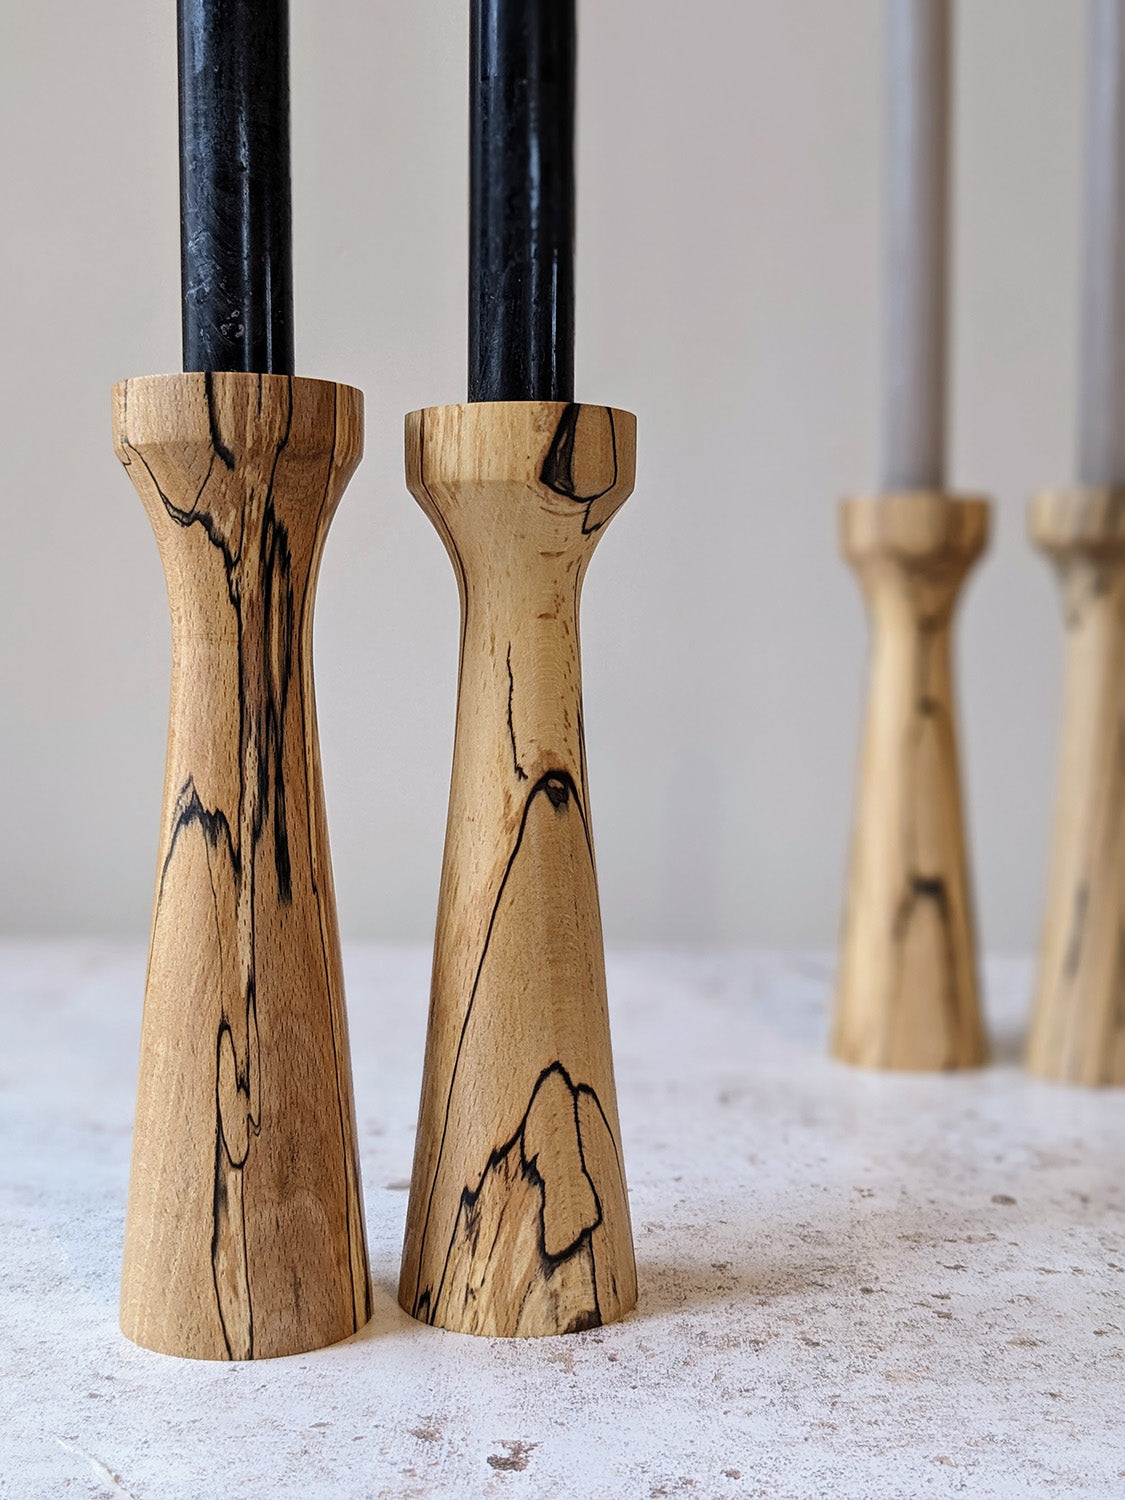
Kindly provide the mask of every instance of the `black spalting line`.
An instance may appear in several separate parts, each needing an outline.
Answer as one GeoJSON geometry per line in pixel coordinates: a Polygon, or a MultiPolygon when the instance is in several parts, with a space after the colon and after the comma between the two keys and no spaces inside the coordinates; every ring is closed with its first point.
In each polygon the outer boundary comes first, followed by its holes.
{"type": "Polygon", "coordinates": [[[507,723],[512,752],[514,770],[518,778],[524,781],[528,779],[527,774],[519,760],[515,735],[513,716],[514,679],[511,662],[512,642],[508,643],[506,661],[508,680],[507,715],[507,723]]]}
{"type": "MultiPolygon", "coordinates": [[[[263,612],[261,679],[269,685],[264,704],[263,744],[258,763],[258,815],[260,820],[272,797],[275,861],[281,902],[288,905],[292,896],[285,781],[283,771],[285,722],[297,624],[291,573],[292,558],[286,530],[270,512],[264,521],[261,541],[263,612]],[[279,652],[272,650],[275,641],[279,644],[279,652]]],[[[260,837],[260,826],[255,828],[255,837],[260,837]]]]}
{"type": "Polygon", "coordinates": [[[162,865],[156,904],[158,908],[163,897],[164,885],[180,834],[193,825],[199,826],[209,847],[216,850],[221,839],[225,844],[236,877],[240,876],[241,860],[229,822],[222,810],[205,808],[198,794],[193,778],[189,776],[178,794],[174,814],[173,826],[168,851],[162,865]]]}
{"type": "Polygon", "coordinates": [[[582,405],[570,402],[562,415],[540,473],[540,481],[553,492],[584,505],[585,513],[582,524],[583,534],[589,534],[601,528],[605,521],[590,525],[590,514],[593,504],[612,490],[618,482],[619,472],[614,415],[611,407],[604,408],[608,418],[613,457],[613,474],[610,483],[595,493],[579,493],[573,472],[574,450],[582,405]]]}
{"type": "MultiPolygon", "coordinates": [[[[257,1098],[257,1107],[260,1112],[261,1080],[260,1055],[257,1041],[256,988],[250,984],[247,994],[247,1038],[254,1038],[254,1044],[248,1046],[244,1065],[240,1067],[233,1032],[228,1021],[224,1019],[219,1026],[216,1041],[216,1070],[218,1072],[224,1037],[228,1038],[235,1061],[236,1092],[247,1102],[246,1117],[250,1124],[249,1136],[253,1137],[260,1134],[260,1115],[250,1105],[257,1098]]],[[[240,1156],[234,1155],[220,1121],[220,1136],[229,1166],[240,1169],[245,1165],[249,1152],[249,1137],[245,1152],[240,1156]]]]}
{"type": "Polygon", "coordinates": [[[1082,942],[1089,895],[1089,886],[1084,880],[1074,893],[1074,903],[1067,947],[1063,967],[1063,977],[1069,981],[1076,977],[1080,963],[1082,942]]]}
{"type": "MultiPolygon", "coordinates": [[[[272,501],[278,467],[291,435],[293,403],[292,376],[286,377],[288,405],[284,430],[276,446],[263,504],[262,528],[259,541],[259,575],[262,581],[262,615],[260,680],[267,685],[264,704],[264,723],[259,723],[258,787],[252,829],[254,848],[261,839],[271,788],[275,827],[274,861],[279,893],[284,904],[291,901],[291,868],[286,827],[283,767],[283,738],[284,710],[293,653],[294,616],[292,586],[289,574],[290,553],[287,528],[278,520],[272,501]],[[274,564],[278,553],[282,555],[285,589],[285,605],[282,660],[281,711],[279,715],[271,657],[271,633],[277,623],[273,594],[274,564]],[[269,751],[274,749],[274,777],[269,777],[269,751]]],[[[244,710],[243,676],[246,664],[243,637],[243,620],[240,606],[238,610],[240,711],[240,766],[245,764],[246,737],[249,731],[244,710]]],[[[240,812],[245,789],[240,775],[240,812]]],[[[251,879],[253,884],[255,873],[252,862],[251,879]]]]}
{"type": "Polygon", "coordinates": [[[251,977],[246,996],[247,1053],[244,1065],[240,1067],[232,1029],[224,1014],[217,1034],[215,1057],[216,1089],[216,1145],[213,1187],[211,1262],[216,1305],[228,1358],[253,1357],[254,1336],[253,1305],[250,1291],[244,1191],[238,1194],[238,1240],[242,1248],[242,1263],[245,1267],[248,1334],[247,1350],[236,1356],[223,1307],[219,1284],[218,1266],[224,1220],[230,1224],[227,1172],[240,1176],[249,1156],[252,1140],[261,1134],[260,1047],[258,1037],[255,982],[251,977]],[[226,1139],[218,1095],[218,1085],[224,1036],[228,1037],[235,1064],[236,1092],[246,1103],[246,1117],[249,1125],[246,1149],[241,1158],[235,1158],[226,1139]],[[259,1114],[250,1106],[256,1097],[259,1114]]]}
{"type": "MultiPolygon", "coordinates": [[[[429,1290],[424,1296],[429,1322],[440,1304],[461,1222],[469,1224],[490,1176],[519,1145],[521,1175],[540,1195],[539,1226],[539,1254],[545,1279],[574,1256],[590,1247],[593,1235],[604,1221],[602,1202],[587,1166],[580,1125],[579,1103],[583,1096],[591,1099],[605,1123],[612,1141],[613,1134],[597,1093],[586,1084],[576,1085],[561,1061],[555,1060],[541,1071],[533,1086],[528,1104],[517,1128],[507,1142],[493,1150],[475,1188],[464,1187],[438,1287],[431,1300],[429,1290]],[[575,1135],[582,1171],[590,1187],[595,1206],[594,1220],[582,1229],[572,1243],[555,1253],[548,1252],[546,1245],[546,1184],[537,1167],[537,1156],[529,1158],[526,1151],[525,1133],[539,1093],[548,1078],[557,1073],[571,1094],[575,1135]]],[[[596,1267],[591,1255],[594,1287],[594,1309],[578,1316],[565,1332],[575,1332],[601,1325],[603,1320],[597,1289],[596,1267]]]]}
{"type": "MultiPolygon", "coordinates": [[[[237,612],[241,606],[234,590],[234,576],[241,552],[241,534],[238,552],[232,550],[228,542],[216,525],[212,516],[196,509],[212,475],[215,457],[214,451],[206,474],[190,511],[179,508],[163,490],[145,456],[128,441],[128,399],[132,381],[127,381],[124,386],[121,438],[123,448],[137,459],[146,472],[155,491],[170,518],[184,529],[198,523],[210,542],[221,553],[230,602],[237,612]]],[[[126,466],[131,468],[131,460],[126,460],[126,466]]]]}
{"type": "Polygon", "coordinates": [[[579,699],[576,709],[576,717],[580,757],[579,769],[583,798],[588,797],[588,783],[586,750],[584,732],[584,722],[581,695],[579,695],[579,699]]]}
{"type": "MultiPolygon", "coordinates": [[[[958,989],[956,969],[956,948],[952,931],[953,911],[947,879],[941,875],[924,874],[916,869],[912,845],[914,829],[913,820],[904,831],[906,842],[906,884],[893,923],[893,941],[900,952],[919,904],[930,903],[936,912],[942,937],[946,983],[943,987],[947,1048],[945,1067],[953,1066],[959,1023],[958,989]]],[[[929,721],[934,723],[933,732],[952,738],[953,730],[943,703],[926,689],[929,657],[939,629],[937,622],[926,620],[919,625],[916,655],[916,677],[918,685],[915,697],[916,722],[912,732],[912,754],[916,759],[929,721]]]]}
{"type": "MultiPolygon", "coordinates": [[[[216,1306],[227,1357],[233,1359],[235,1355],[219,1289],[218,1264],[221,1235],[219,1226],[230,1221],[230,1203],[225,1170],[240,1171],[249,1152],[249,1139],[260,1134],[260,1119],[250,1107],[246,1110],[249,1127],[247,1153],[236,1160],[226,1139],[218,1090],[224,1036],[229,1038],[234,1061],[237,1092],[249,1102],[254,1096],[250,1075],[251,1066],[258,1074],[257,1098],[260,1102],[260,1068],[257,1037],[256,1010],[252,980],[247,994],[247,1056],[244,1068],[238,1066],[238,1052],[228,1018],[223,1012],[216,1039],[215,1066],[216,1090],[215,1143],[212,1200],[211,1266],[216,1306]]],[[[211,856],[221,848],[228,860],[237,885],[241,878],[241,858],[224,812],[205,808],[190,776],[178,794],[171,839],[158,882],[157,917],[162,904],[165,884],[181,834],[193,827],[199,828],[204,840],[215,922],[216,937],[220,951],[220,973],[224,969],[222,927],[211,856]]],[[[244,1250],[246,1241],[244,1197],[239,1195],[239,1234],[244,1250]]],[[[247,1287],[251,1349],[253,1333],[252,1308],[247,1287]]]]}
{"type": "MultiPolygon", "coordinates": [[[[1059,1036],[1058,1044],[1067,1055],[1075,1051],[1074,1033],[1071,1024],[1077,1011],[1074,994],[1059,993],[1062,987],[1079,984],[1085,953],[1091,891],[1091,873],[1087,868],[1073,889],[1065,949],[1057,982],[1059,989],[1051,992],[1052,1018],[1059,1036]]],[[[1101,1013],[1102,1028],[1097,1044],[1098,1083],[1114,1083],[1114,1054],[1118,1035],[1125,1027],[1125,927],[1119,922],[1116,929],[1110,992],[1111,1002],[1101,1013]]],[[[1103,792],[1105,805],[1114,808],[1123,796],[1120,779],[1125,768],[1125,724],[1118,722],[1115,734],[1116,743],[1111,783],[1103,792]]],[[[1116,837],[1113,819],[1107,819],[1102,846],[1090,857],[1095,871],[1101,866],[1107,846],[1111,854],[1116,837]]]]}
{"type": "Polygon", "coordinates": [[[430,1320],[420,1309],[430,1307],[430,1294],[421,1292],[422,1261],[435,1192],[449,1127],[449,1121],[459,1065],[498,914],[506,887],[522,845],[532,805],[539,794],[545,794],[555,809],[569,804],[571,794],[581,820],[591,861],[593,854],[591,834],[579,791],[570,773],[562,768],[545,772],[528,791],[516,839],[499,885],[487,928],[460,1034],[451,1072],[440,1143],[434,1165],[425,1217],[419,1241],[417,1273],[413,1305],[414,1315],[425,1321],[430,1320]]]}
{"type": "MultiPolygon", "coordinates": [[[[256,1049],[256,849],[263,832],[262,809],[270,788],[261,781],[269,747],[259,744],[257,801],[251,821],[251,847],[248,871],[249,882],[250,940],[249,971],[246,984],[247,1051],[253,1038],[256,1049]]],[[[240,831],[244,825],[246,751],[251,733],[246,688],[247,661],[241,584],[230,565],[227,572],[228,592],[235,612],[238,643],[239,768],[238,823],[240,831]]],[[[233,1356],[220,1294],[218,1261],[222,1226],[221,1213],[228,1194],[220,1160],[217,1155],[212,1248],[212,1271],[217,1307],[229,1356],[233,1356]]],[[[287,379],[288,402],[284,429],[276,445],[263,507],[263,537],[271,523],[284,532],[274,513],[272,498],[279,461],[289,442],[292,422],[293,397],[292,378],[287,379]]],[[[245,1357],[254,1358],[254,1322],[245,1221],[245,1193],[239,1193],[242,1206],[239,1231],[246,1278],[244,1291],[247,1309],[248,1335],[245,1357]]],[[[205,377],[209,426],[216,454],[232,457],[221,441],[211,396],[210,377],[205,377]]],[[[288,893],[289,860],[287,843],[283,850],[275,843],[275,868],[279,891],[288,893]]],[[[215,1095],[216,1125],[219,1138],[223,1137],[217,1049],[215,1095]]],[[[261,601],[263,652],[268,652],[267,608],[272,601],[267,593],[261,601]]],[[[273,687],[268,660],[258,663],[266,689],[267,716],[273,687]]],[[[197,513],[209,538],[218,530],[209,514],[197,513]]],[[[227,1029],[233,1045],[233,1031],[223,1008],[216,1048],[221,1046],[223,1027],[227,1029]]],[[[241,557],[245,540],[243,515],[239,529],[239,553],[241,557]]],[[[236,1164],[228,1158],[231,1169],[241,1174],[246,1161],[236,1164]]],[[[230,553],[225,545],[221,550],[225,567],[230,553]]],[[[237,880],[240,886],[244,872],[240,867],[237,880]]],[[[260,737],[264,726],[256,725],[260,737]]],[[[234,1048],[237,1075],[238,1056],[234,1048]]]]}
{"type": "MultiPolygon", "coordinates": [[[[235,456],[222,441],[214,402],[213,373],[209,371],[204,374],[204,386],[211,445],[214,452],[224,464],[228,471],[233,471],[235,467],[235,456]]],[[[260,413],[262,394],[262,377],[258,376],[258,404],[260,413]]]]}

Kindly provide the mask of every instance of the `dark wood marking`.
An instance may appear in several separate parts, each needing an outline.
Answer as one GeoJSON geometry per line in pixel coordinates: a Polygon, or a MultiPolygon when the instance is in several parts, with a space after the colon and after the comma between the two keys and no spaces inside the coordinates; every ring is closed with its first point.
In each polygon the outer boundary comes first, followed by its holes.
{"type": "Polygon", "coordinates": [[[513,717],[514,679],[511,661],[512,646],[509,641],[506,656],[506,666],[508,678],[507,715],[508,732],[511,744],[514,771],[518,778],[523,781],[528,779],[527,774],[520,762],[516,741],[513,717]]]}
{"type": "MultiPolygon", "coordinates": [[[[591,863],[593,859],[593,844],[588,821],[580,792],[569,771],[558,767],[544,773],[529,790],[526,796],[516,837],[493,903],[483,945],[475,967],[473,983],[463,1021],[446,1097],[440,1142],[430,1179],[426,1212],[419,1243],[417,1272],[412,1307],[415,1316],[425,1321],[433,1321],[436,1302],[432,1289],[421,1286],[422,1269],[434,1198],[447,1140],[460,1063],[469,1031],[484,969],[502,901],[522,848],[530,814],[537,797],[544,795],[556,811],[569,808],[572,803],[580,818],[591,863]]],[[[614,1150],[620,1164],[618,1148],[614,1138],[614,1150]]],[[[500,1147],[502,1155],[507,1147],[500,1147]]]]}
{"type": "MultiPolygon", "coordinates": [[[[917,778],[927,736],[935,736],[951,746],[955,731],[945,704],[930,688],[934,652],[938,645],[941,628],[941,617],[923,617],[918,625],[915,647],[915,718],[910,727],[907,753],[915,768],[916,793],[911,799],[903,828],[905,881],[893,921],[893,936],[900,973],[905,965],[906,946],[912,927],[926,909],[935,918],[941,935],[942,959],[935,977],[939,982],[945,1053],[941,1067],[955,1067],[960,1006],[957,967],[957,946],[954,931],[955,916],[949,888],[950,877],[955,878],[958,872],[923,870],[918,845],[919,798],[934,797],[934,789],[917,778]]],[[[902,988],[902,977],[896,980],[896,993],[902,988]]]]}
{"type": "MultiPolygon", "coordinates": [[[[214,380],[213,373],[209,371],[204,374],[204,386],[211,442],[214,453],[223,463],[229,472],[233,472],[235,465],[234,454],[226,447],[221,438],[214,396],[214,380]]],[[[262,384],[260,376],[258,382],[258,410],[261,412],[262,384]]]]}
{"type": "Polygon", "coordinates": [[[1089,900],[1089,885],[1083,881],[1074,892],[1071,922],[1063,966],[1063,978],[1071,982],[1077,975],[1081,961],[1082,939],[1089,900]]]}
{"type": "MultiPolygon", "coordinates": [[[[584,1095],[592,1102],[611,1140],[612,1132],[597,1094],[586,1085],[576,1085],[557,1059],[541,1071],[535,1083],[526,1109],[512,1137],[492,1151],[476,1185],[464,1188],[437,1289],[424,1291],[415,1314],[431,1322],[440,1315],[452,1269],[470,1263],[488,1266],[488,1274],[502,1276],[507,1269],[502,1256],[489,1265],[505,1231],[504,1218],[513,1213],[521,1219],[528,1213],[528,1196],[533,1200],[538,1221],[536,1278],[546,1283],[569,1262],[582,1257],[590,1288],[590,1304],[574,1317],[564,1332],[575,1332],[602,1324],[592,1237],[603,1221],[602,1202],[588,1169],[578,1102],[584,1095]],[[571,1147],[578,1172],[588,1186],[587,1212],[567,1225],[567,1232],[555,1243],[549,1223],[552,1209],[552,1181],[536,1145],[536,1115],[539,1108],[553,1122],[560,1113],[557,1100],[544,1101],[554,1081],[568,1093],[573,1127],[571,1147]],[[531,1190],[529,1195],[518,1192],[520,1187],[531,1190]]],[[[568,1174],[567,1188],[573,1191],[573,1171],[568,1174]]],[[[530,1281],[524,1292],[525,1301],[533,1292],[530,1281]]]]}
{"type": "Polygon", "coordinates": [[[611,439],[612,471],[606,483],[597,482],[592,490],[575,471],[576,439],[585,408],[579,403],[569,403],[561,417],[541,470],[541,482],[553,492],[585,506],[585,513],[582,524],[583,534],[589,534],[600,529],[606,522],[591,522],[590,515],[593,504],[613,490],[619,481],[616,430],[613,410],[609,407],[596,409],[604,411],[611,439]]]}

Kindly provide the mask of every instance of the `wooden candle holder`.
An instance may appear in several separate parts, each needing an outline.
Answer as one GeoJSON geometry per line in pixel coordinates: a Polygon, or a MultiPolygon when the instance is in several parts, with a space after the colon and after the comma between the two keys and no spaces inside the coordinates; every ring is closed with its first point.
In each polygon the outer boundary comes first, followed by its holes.
{"type": "Polygon", "coordinates": [[[926,1070],[972,1067],[986,1061],[986,1046],[978,1008],[971,899],[964,833],[951,667],[950,624],[963,579],[987,543],[989,507],[984,500],[952,498],[937,492],[906,492],[848,500],[841,507],[841,549],[860,579],[873,630],[869,696],[831,1048],[837,1058],[867,1067],[926,1070]]]}
{"type": "Polygon", "coordinates": [[[348,386],[276,375],[220,373],[158,376],[126,381],[114,390],[114,443],[154,526],[168,586],[173,632],[172,691],[163,819],[145,1001],[121,1299],[121,1327],[132,1340],[157,1351],[200,1358],[237,1359],[293,1354],[335,1342],[355,1332],[370,1316],[370,1291],[334,896],[326,833],[313,694],[311,636],[316,576],[329,521],[362,452],[362,395],[348,386]]]}
{"type": "Polygon", "coordinates": [[[1121,940],[1125,908],[1125,582],[1125,490],[1077,487],[1036,496],[1030,510],[1030,536],[1055,565],[1061,586],[1067,635],[1065,712],[1051,864],[1036,1002],[1027,1055],[1028,1070],[1045,1078],[1086,1085],[1125,1084],[1125,946],[1121,940]]]}
{"type": "Polygon", "coordinates": [[[600,533],[633,489],[636,419],[609,408],[550,402],[497,402],[426,409],[406,417],[407,484],[445,542],[458,580],[462,611],[460,677],[449,815],[438,913],[429,1031],[399,1296],[403,1308],[423,1321],[466,1333],[521,1337],[576,1331],[620,1318],[636,1303],[636,1280],[610,1049],[600,917],[589,816],[581,698],[578,617],[581,583],[600,533]]]}

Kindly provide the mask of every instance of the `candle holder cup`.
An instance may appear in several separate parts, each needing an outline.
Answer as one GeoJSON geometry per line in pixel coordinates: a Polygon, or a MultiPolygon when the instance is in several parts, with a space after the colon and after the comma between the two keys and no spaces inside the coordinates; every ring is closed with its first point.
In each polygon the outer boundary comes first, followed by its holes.
{"type": "Polygon", "coordinates": [[[1088,1085],[1125,1084],[1125,950],[1121,937],[1125,905],[1125,655],[1125,489],[1076,487],[1037,495],[1030,508],[1030,536],[1055,565],[1061,587],[1066,627],[1066,693],[1054,832],[1036,1000],[1026,1060],[1031,1073],[1062,1082],[1088,1085]]]}
{"type": "Polygon", "coordinates": [[[289,376],[218,373],[157,376],[123,382],[114,391],[114,445],[145,506],[159,545],[171,605],[173,656],[167,772],[145,1005],[121,1296],[121,1325],[130,1339],[161,1352],[213,1360],[297,1354],[355,1333],[370,1315],[370,1294],[338,937],[323,802],[312,681],[311,631],[316,576],[329,521],[362,451],[362,395],[350,387],[289,376]]]}
{"type": "Polygon", "coordinates": [[[933,1070],[977,1066],[987,1059],[978,1003],[971,899],[964,830],[951,667],[950,623],[962,582],[987,543],[989,507],[985,501],[918,490],[845,500],[840,512],[842,549],[863,588],[873,634],[869,694],[831,1044],[832,1055],[847,1062],[875,1068],[933,1070]]]}
{"type": "Polygon", "coordinates": [[[636,1279],[610,1051],[601,928],[588,803],[581,697],[578,615],[583,576],[602,530],[633,489],[635,418],[605,407],[531,401],[470,404],[417,411],[406,418],[408,486],[442,537],[457,576],[462,610],[458,706],[448,825],[437,924],[429,1030],[399,1295],[403,1308],[425,1322],[468,1333],[516,1337],[565,1333],[616,1320],[636,1303],[636,1279]]]}

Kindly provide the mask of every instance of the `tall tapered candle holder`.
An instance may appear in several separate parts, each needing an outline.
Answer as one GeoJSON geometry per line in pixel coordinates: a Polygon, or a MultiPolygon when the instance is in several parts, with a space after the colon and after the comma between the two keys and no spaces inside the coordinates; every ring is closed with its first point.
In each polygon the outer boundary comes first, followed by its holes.
{"type": "Polygon", "coordinates": [[[163,815],[146,990],[121,1298],[121,1327],[131,1339],[157,1351],[200,1358],[239,1359],[299,1353],[355,1333],[370,1315],[370,1294],[338,937],[324,811],[312,681],[311,631],[316,579],[327,526],[362,450],[362,396],[351,387],[281,375],[218,373],[157,376],[126,381],[114,389],[114,443],[154,527],[167,581],[173,633],[172,693],[163,815]]]}
{"type": "Polygon", "coordinates": [[[875,1068],[930,1070],[970,1067],[985,1062],[986,1046],[978,1007],[972,909],[958,757],[950,633],[957,598],[966,575],[987,544],[988,502],[931,492],[906,492],[845,500],[841,509],[841,546],[863,589],[873,634],[868,701],[831,1045],[840,1060],[875,1068]]]}
{"type": "Polygon", "coordinates": [[[602,942],[584,752],[578,628],[579,597],[587,565],[605,526],[632,490],[636,420],[626,412],[560,401],[487,402],[429,409],[407,417],[407,483],[446,545],[458,580],[462,612],[460,674],[450,806],[439,905],[422,1098],[399,1294],[403,1308],[421,1320],[467,1333],[523,1337],[576,1331],[620,1318],[635,1304],[636,1280],[610,1049],[602,942]]]}
{"type": "Polygon", "coordinates": [[[1037,495],[1030,508],[1030,535],[1056,568],[1061,589],[1066,630],[1066,697],[1050,873],[1035,1007],[1027,1054],[1027,1068],[1042,1077],[1083,1085],[1125,1084],[1125,793],[1125,489],[1076,487],[1037,495]]]}

